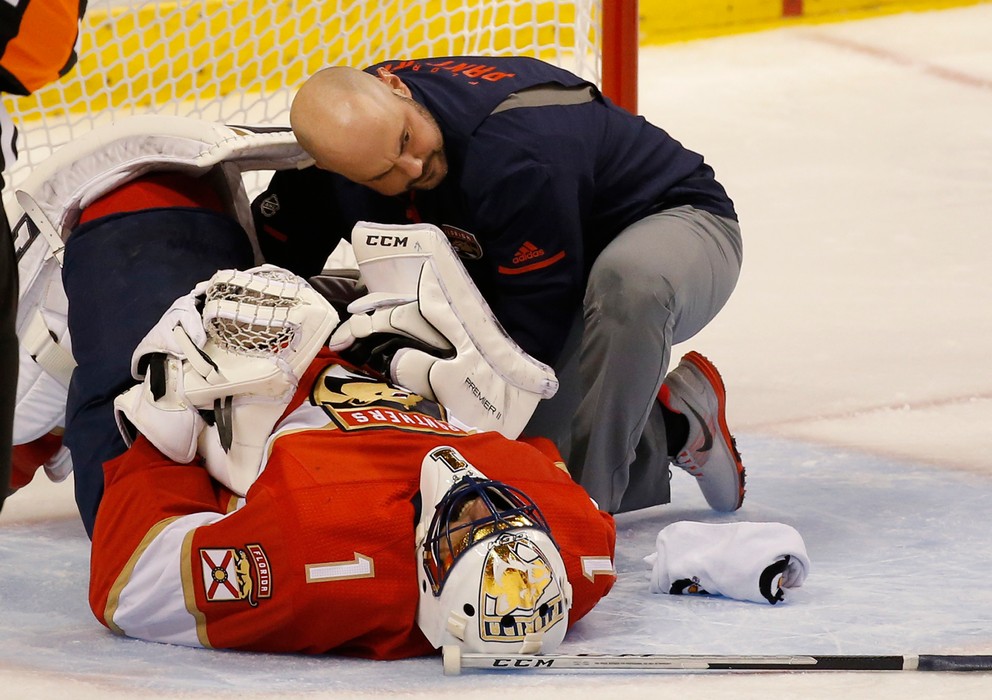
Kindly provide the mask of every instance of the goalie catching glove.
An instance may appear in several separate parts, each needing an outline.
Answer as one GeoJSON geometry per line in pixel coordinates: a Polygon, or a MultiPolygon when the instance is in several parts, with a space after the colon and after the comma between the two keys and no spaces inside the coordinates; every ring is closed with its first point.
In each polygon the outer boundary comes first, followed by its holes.
{"type": "Polygon", "coordinates": [[[265,265],[245,271],[223,270],[175,302],[137,347],[132,357],[132,374],[143,383],[118,396],[114,403],[118,425],[128,445],[133,440],[132,427],[145,436],[156,448],[175,461],[188,464],[198,452],[210,474],[237,494],[244,495],[260,471],[269,435],[294,394],[300,378],[340,319],[331,305],[302,279],[280,268],[265,265]],[[197,309],[202,297],[202,312],[197,309]]]}
{"type": "Polygon", "coordinates": [[[394,383],[445,406],[457,420],[484,431],[497,431],[512,440],[519,436],[540,400],[553,397],[559,385],[552,369],[525,353],[504,331],[441,231],[430,224],[389,225],[358,222],[352,233],[352,245],[368,294],[349,305],[348,310],[353,315],[335,331],[328,346],[333,350],[357,349],[386,359],[385,371],[394,383]]]}

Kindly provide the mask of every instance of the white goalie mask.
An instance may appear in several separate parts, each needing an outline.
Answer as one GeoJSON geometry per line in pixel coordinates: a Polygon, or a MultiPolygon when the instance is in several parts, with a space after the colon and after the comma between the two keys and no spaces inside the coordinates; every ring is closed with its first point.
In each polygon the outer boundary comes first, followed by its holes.
{"type": "Polygon", "coordinates": [[[538,507],[519,489],[487,478],[451,447],[434,448],[423,460],[421,475],[422,512],[417,534],[419,602],[417,623],[433,646],[458,645],[463,651],[481,653],[551,653],[565,637],[572,594],[561,554],[538,507]]]}

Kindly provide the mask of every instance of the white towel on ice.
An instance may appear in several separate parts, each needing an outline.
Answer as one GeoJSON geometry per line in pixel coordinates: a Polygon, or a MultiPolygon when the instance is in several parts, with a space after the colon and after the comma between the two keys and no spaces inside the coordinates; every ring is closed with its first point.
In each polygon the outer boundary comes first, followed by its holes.
{"type": "Polygon", "coordinates": [[[782,523],[757,523],[749,522],[714,524],[684,521],[671,524],[660,531],[656,540],[657,551],[643,559],[651,569],[650,588],[652,593],[723,595],[734,599],[775,604],[784,598],[784,589],[801,587],[809,571],[810,564],[803,539],[795,529],[782,523]]]}

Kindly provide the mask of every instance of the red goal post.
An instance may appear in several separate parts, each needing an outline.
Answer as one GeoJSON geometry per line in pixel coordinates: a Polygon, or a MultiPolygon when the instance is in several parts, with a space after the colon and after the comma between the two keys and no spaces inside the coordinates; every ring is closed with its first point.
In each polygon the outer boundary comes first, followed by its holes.
{"type": "Polygon", "coordinates": [[[604,93],[617,104],[633,113],[637,112],[638,46],[639,30],[638,0],[603,0],[603,42],[601,65],[601,87],[604,93]]]}
{"type": "Polygon", "coordinates": [[[616,103],[636,111],[637,0],[367,0],[89,0],[80,35],[78,65],[65,77],[24,99],[5,95],[4,102],[20,130],[18,163],[6,173],[9,192],[23,180],[30,168],[60,146],[94,128],[125,115],[152,113],[190,116],[220,122],[286,125],[293,91],[307,76],[328,64],[364,66],[381,60],[446,55],[532,55],[557,64],[598,83],[616,103]]]}

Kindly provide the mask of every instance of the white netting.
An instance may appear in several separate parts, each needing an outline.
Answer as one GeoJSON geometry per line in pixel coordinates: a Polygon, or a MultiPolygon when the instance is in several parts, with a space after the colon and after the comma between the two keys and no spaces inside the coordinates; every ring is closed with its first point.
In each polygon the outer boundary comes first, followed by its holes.
{"type": "Polygon", "coordinates": [[[294,89],[310,74],[327,65],[363,66],[382,60],[447,55],[532,55],[555,63],[601,83],[602,0],[281,0],[180,0],[174,3],[149,0],[90,0],[80,38],[79,63],[68,76],[26,98],[3,97],[20,130],[20,161],[6,174],[9,185],[22,182],[29,168],[78,135],[123,115],[151,113],[190,116],[229,123],[288,125],[289,106],[294,89]]]}
{"type": "Polygon", "coordinates": [[[299,323],[290,319],[291,311],[304,302],[300,294],[304,284],[302,279],[280,269],[268,270],[257,270],[253,274],[232,272],[230,279],[215,279],[205,293],[204,326],[208,335],[218,347],[235,354],[254,357],[273,357],[295,348],[295,341],[300,329],[299,323]]]}

